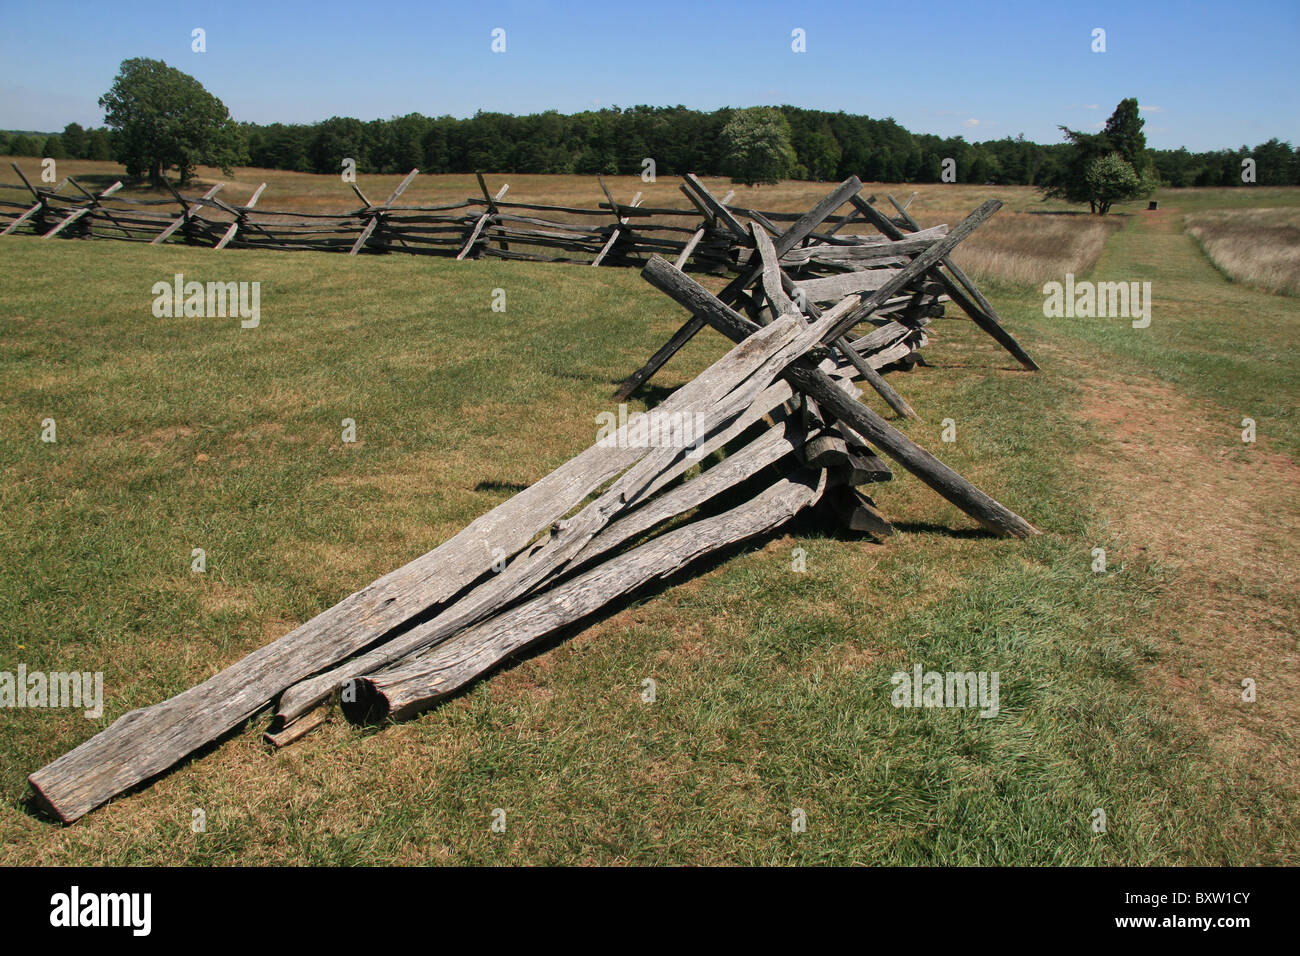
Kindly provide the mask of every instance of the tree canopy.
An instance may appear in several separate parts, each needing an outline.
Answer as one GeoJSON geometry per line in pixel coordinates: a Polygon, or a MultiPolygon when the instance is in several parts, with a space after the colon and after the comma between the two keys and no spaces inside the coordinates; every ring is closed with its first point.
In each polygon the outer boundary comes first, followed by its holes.
{"type": "Polygon", "coordinates": [[[1114,203],[1134,201],[1149,195],[1159,185],[1153,165],[1147,154],[1145,136],[1142,131],[1145,121],[1140,117],[1137,98],[1126,98],[1119,103],[1100,133],[1087,133],[1060,127],[1072,147],[1060,174],[1042,187],[1044,195],[1074,203],[1089,203],[1092,212],[1105,215],[1114,203]]]}
{"type": "Polygon", "coordinates": [[[105,124],[113,130],[112,141],[114,159],[123,164],[130,175],[148,174],[152,182],[159,185],[166,169],[177,168],[182,182],[190,179],[197,164],[219,166],[228,174],[231,167],[248,160],[242,134],[222,102],[211,94],[193,77],[158,60],[136,58],[123,61],[112,87],[98,102],[105,111],[105,124]]]}
{"type": "Polygon", "coordinates": [[[736,111],[722,129],[721,138],[726,173],[736,182],[751,186],[759,184],[774,184],[790,175],[797,162],[791,142],[790,124],[779,110],[767,106],[736,111]]]}

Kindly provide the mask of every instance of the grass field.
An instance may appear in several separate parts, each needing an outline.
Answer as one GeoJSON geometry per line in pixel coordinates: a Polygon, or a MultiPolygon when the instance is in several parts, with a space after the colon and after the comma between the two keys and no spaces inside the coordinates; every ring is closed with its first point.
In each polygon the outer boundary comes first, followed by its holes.
{"type": "MultiPolygon", "coordinates": [[[[925,225],[956,224],[988,198],[997,197],[1007,206],[957,251],[958,265],[978,276],[1039,285],[1070,270],[1081,275],[1097,261],[1106,237],[1121,226],[1121,217],[1088,217],[1057,201],[1044,201],[1036,189],[1025,187],[987,187],[962,184],[872,185],[879,206],[893,214],[886,196],[892,194],[901,202],[916,193],[909,211],[925,225]]],[[[355,209],[360,203],[350,188],[336,177],[276,170],[236,168],[232,179],[214,168],[200,167],[188,194],[199,192],[218,182],[228,183],[219,195],[231,203],[245,203],[262,182],[268,185],[258,203],[263,210],[338,214],[355,209]]],[[[508,183],[507,200],[574,206],[596,210],[605,199],[595,176],[487,175],[491,192],[508,183]]],[[[720,197],[735,189],[733,204],[763,211],[804,212],[822,198],[833,184],[791,182],[747,188],[717,177],[703,180],[720,197]]],[[[402,195],[400,204],[448,204],[481,194],[476,178],[470,174],[419,175],[402,195]]],[[[679,177],[666,176],[647,184],[637,176],[612,176],[604,179],[618,201],[627,202],[639,191],[644,205],[675,208],[689,206],[679,191],[679,177]]],[[[114,163],[63,159],[58,165],[58,175],[70,175],[88,187],[105,188],[122,177],[122,168],[114,163]]],[[[398,175],[360,176],[358,184],[372,202],[381,203],[405,177],[398,175]]],[[[170,192],[133,183],[118,195],[137,198],[171,198],[170,192]]],[[[11,157],[34,183],[40,175],[39,161],[11,157]]],[[[698,215],[678,221],[661,217],[663,223],[695,227],[698,215]]],[[[868,225],[852,223],[843,232],[876,232],[868,225]]],[[[547,215],[561,220],[578,218],[554,212],[547,215]]],[[[216,211],[209,218],[230,218],[216,211]]]]}
{"type": "Polygon", "coordinates": [[[1229,278],[1288,295],[1300,295],[1300,209],[1293,207],[1271,209],[1240,209],[1220,210],[1187,217],[1187,229],[1211,259],[1229,278]]]}
{"type": "MultiPolygon", "coordinates": [[[[1226,280],[1184,230],[1184,216],[1242,206],[1244,189],[1162,194],[1160,212],[1108,217],[1103,243],[1067,230],[1097,226],[1085,216],[1045,216],[1030,191],[948,186],[923,189],[911,208],[926,225],[1000,195],[1012,220],[1054,222],[1041,258],[1060,266],[1095,245],[1079,276],[1153,283],[1153,324],[1043,317],[1039,262],[1016,262],[1013,229],[984,288],[1044,371],[1028,375],[967,321],[939,321],[927,368],[891,378],[922,418],[899,426],[1046,532],[1031,541],[995,540],[905,472],[875,495],[901,532],[883,546],[805,522],[640,597],[415,720],[383,728],[354,728],[337,716],[302,742],[273,753],[261,742],[261,719],[146,787],[63,829],[31,814],[23,802],[26,775],[125,713],[187,688],[437,543],[592,442],[613,387],[681,323],[681,313],[631,271],[509,263],[145,247],[125,243],[0,240],[0,505],[0,670],[104,670],[106,703],[100,720],[58,710],[0,710],[0,863],[156,864],[381,863],[1295,864],[1300,861],[1296,548],[1300,313],[1294,299],[1226,280]],[[892,708],[890,675],[913,667],[1000,672],[1001,716],[892,708]],[[237,320],[152,317],[150,286],[178,271],[188,278],[261,281],[261,327],[242,331],[237,320]],[[189,573],[193,547],[207,550],[207,573],[189,573]],[[791,572],[791,548],[807,549],[807,573],[791,572]],[[39,441],[44,418],[57,420],[57,444],[39,441]],[[956,444],[939,441],[943,418],[957,421],[956,444]],[[490,311],[494,287],[507,290],[507,313],[490,311]],[[1242,418],[1257,421],[1258,441],[1242,444],[1242,418]],[[341,442],[341,419],[355,419],[358,442],[341,442]],[[656,703],[640,702],[644,677],[657,681],[656,703]],[[492,809],[507,810],[507,831],[491,832],[492,809]],[[807,832],[792,833],[792,809],[806,811],[807,832]],[[1107,572],[1091,571],[1096,547],[1107,549],[1107,572]],[[193,810],[205,811],[206,833],[191,832],[193,810]],[[1242,702],[1245,678],[1257,682],[1257,701],[1242,702]],[[1095,809],[1106,811],[1107,833],[1092,831],[1095,809]]],[[[688,379],[725,350],[718,335],[701,335],[658,375],[652,398],[688,379]]],[[[535,177],[509,176],[512,196],[595,203],[594,185],[535,177]]],[[[349,205],[343,185],[269,173],[268,207],[295,188],[332,208],[349,205]]],[[[825,188],[793,183],[737,202],[796,209],[825,188]]],[[[412,188],[412,201],[474,194],[473,177],[432,177],[412,188]]],[[[1300,191],[1258,190],[1260,206],[1296,206],[1300,191]]],[[[610,183],[620,198],[643,186],[632,179],[610,183]]],[[[397,177],[372,177],[371,199],[397,177]]]]}

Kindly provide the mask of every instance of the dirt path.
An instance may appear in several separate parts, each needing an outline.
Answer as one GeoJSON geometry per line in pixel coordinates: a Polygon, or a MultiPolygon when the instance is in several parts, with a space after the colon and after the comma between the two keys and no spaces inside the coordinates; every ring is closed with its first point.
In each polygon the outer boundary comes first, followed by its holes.
{"type": "MultiPolygon", "coordinates": [[[[1300,604],[1300,468],[1293,459],[1270,449],[1265,435],[1250,446],[1240,441],[1241,410],[1219,407],[1154,378],[1121,377],[1095,355],[1072,357],[1085,363],[1084,398],[1079,411],[1103,436],[1103,445],[1088,449],[1084,461],[1104,490],[1098,502],[1122,548],[1107,558],[1112,569],[1122,560],[1150,562],[1163,573],[1164,583],[1145,636],[1161,653],[1150,677],[1152,692],[1167,699],[1169,712],[1201,730],[1218,759],[1276,793],[1278,809],[1294,818],[1296,793],[1300,791],[1300,707],[1300,652],[1297,645],[1297,608],[1300,604]],[[1255,681],[1256,702],[1243,702],[1243,680],[1255,681]]],[[[1177,296],[1195,297],[1197,285],[1219,286],[1234,308],[1249,308],[1251,299],[1268,295],[1224,281],[1182,231],[1180,211],[1168,208],[1136,220],[1125,232],[1113,237],[1096,275],[1151,279],[1177,296]]],[[[1177,322],[1177,301],[1162,312],[1177,322]]]]}

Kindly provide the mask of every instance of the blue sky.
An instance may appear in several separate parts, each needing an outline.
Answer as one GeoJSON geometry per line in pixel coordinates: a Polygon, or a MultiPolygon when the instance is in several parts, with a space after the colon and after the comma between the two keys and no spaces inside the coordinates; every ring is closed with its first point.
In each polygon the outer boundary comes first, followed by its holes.
{"type": "Polygon", "coordinates": [[[1085,130],[1102,124],[1120,98],[1136,95],[1144,110],[1149,146],[1198,150],[1256,144],[1272,136],[1300,143],[1300,0],[1257,0],[1251,3],[1087,2],[984,3],[935,0],[801,3],[729,2],[413,2],[402,0],[187,3],[5,2],[2,7],[10,41],[0,64],[0,128],[57,130],[73,120],[87,126],[103,122],[96,100],[110,86],[121,59],[155,57],[197,77],[239,120],[309,122],[340,114],[370,119],[414,112],[468,116],[480,109],[519,113],[649,104],[699,108],[781,104],[893,117],[911,130],[980,140],[1020,134],[1040,142],[1059,142],[1058,123],[1085,130]],[[191,30],[206,30],[207,53],[191,52],[191,30]],[[491,52],[491,30],[506,30],[506,53],[491,52]],[[1093,28],[1106,30],[1106,53],[1091,52],[1093,28]],[[791,52],[791,30],[805,30],[807,52],[791,52]]]}

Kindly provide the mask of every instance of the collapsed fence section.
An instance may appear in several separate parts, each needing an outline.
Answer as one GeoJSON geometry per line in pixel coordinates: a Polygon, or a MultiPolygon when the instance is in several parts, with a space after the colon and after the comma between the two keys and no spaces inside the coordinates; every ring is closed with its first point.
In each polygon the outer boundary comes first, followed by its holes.
{"type": "MultiPolygon", "coordinates": [[[[275,708],[266,739],[277,748],[301,738],[325,720],[325,705],[336,699],[346,719],[368,722],[411,717],[491,673],[504,662],[700,560],[762,535],[815,506],[830,522],[883,539],[895,529],[864,488],[894,477],[887,457],[993,533],[1014,537],[1035,535],[1039,529],[945,464],[859,399],[864,381],[901,416],[911,408],[884,380],[886,373],[916,364],[945,293],[1000,341],[1005,334],[986,298],[948,261],[952,251],[1002,205],[990,199],[955,227],[927,231],[885,217],[858,196],[861,184],[852,177],[785,228],[751,215],[748,226],[692,176],[686,183],[702,210],[733,236],[736,276],[716,295],[684,273],[686,246],[675,264],[652,253],[641,270],[645,281],[685,309],[691,319],[629,383],[635,389],[695,332],[707,326],[735,343],[724,355],[645,414],[619,423],[618,428],[422,556],[380,578],[285,635],[169,700],[121,715],[110,727],[28,776],[36,806],[69,823],[224,736],[267,707],[275,708]],[[832,214],[846,203],[882,233],[850,245],[831,243],[832,214]]],[[[487,228],[489,219],[501,220],[505,191],[500,190],[481,204],[462,249],[467,256],[478,242],[512,242],[487,228]]],[[[592,262],[607,260],[642,206],[611,201],[615,223],[592,262]]],[[[382,206],[370,206],[360,238],[382,234],[410,177],[382,206]]],[[[259,228],[246,216],[225,223],[218,245],[259,228]]],[[[49,229],[76,226],[69,212],[49,229]]],[[[190,214],[174,230],[194,225],[190,214]]]]}

